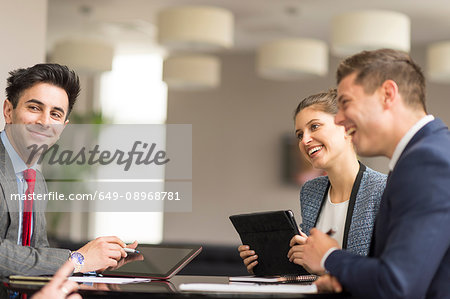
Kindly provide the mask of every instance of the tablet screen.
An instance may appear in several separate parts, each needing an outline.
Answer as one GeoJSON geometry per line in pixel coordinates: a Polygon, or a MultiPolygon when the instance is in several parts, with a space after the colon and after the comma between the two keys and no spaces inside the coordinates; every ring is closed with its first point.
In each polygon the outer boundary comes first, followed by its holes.
{"type": "Polygon", "coordinates": [[[107,275],[122,276],[145,277],[164,279],[170,278],[179,271],[192,260],[195,256],[199,254],[202,248],[201,246],[178,246],[156,245],[141,244],[135,249],[140,252],[139,254],[129,253],[127,259],[128,262],[114,270],[107,270],[102,274],[107,275]]]}

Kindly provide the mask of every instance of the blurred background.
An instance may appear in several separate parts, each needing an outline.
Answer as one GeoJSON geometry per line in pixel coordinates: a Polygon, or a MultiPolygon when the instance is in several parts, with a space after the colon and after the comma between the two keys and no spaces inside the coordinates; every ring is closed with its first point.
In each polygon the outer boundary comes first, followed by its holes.
{"type": "MultiPolygon", "coordinates": [[[[49,233],[53,238],[79,242],[101,235],[114,234],[127,241],[137,240],[146,243],[196,243],[220,246],[236,246],[240,241],[228,218],[232,214],[269,210],[292,209],[300,223],[299,192],[303,176],[298,174],[298,152],[293,132],[293,111],[300,100],[309,95],[335,86],[335,71],[339,62],[346,56],[364,49],[391,47],[408,51],[427,74],[427,90],[428,112],[450,124],[450,45],[450,3],[446,0],[399,0],[395,1],[327,0],[34,0],[1,1],[0,18],[1,55],[0,72],[0,89],[4,92],[8,71],[42,62],[57,62],[74,68],[81,77],[82,93],[71,116],[71,123],[158,124],[192,124],[192,166],[193,204],[191,213],[72,213],[48,216],[49,233]],[[135,223],[132,227],[123,225],[128,219],[135,223]]],[[[388,160],[384,158],[361,159],[367,166],[386,173],[388,160]]]]}

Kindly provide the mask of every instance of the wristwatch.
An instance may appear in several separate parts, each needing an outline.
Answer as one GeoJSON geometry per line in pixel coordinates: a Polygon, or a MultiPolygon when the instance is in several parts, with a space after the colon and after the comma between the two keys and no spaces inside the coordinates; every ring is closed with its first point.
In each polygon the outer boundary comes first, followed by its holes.
{"type": "Polygon", "coordinates": [[[84,256],[80,253],[76,251],[72,251],[69,259],[71,260],[75,267],[74,272],[80,272],[80,271],[84,264],[84,256]]]}

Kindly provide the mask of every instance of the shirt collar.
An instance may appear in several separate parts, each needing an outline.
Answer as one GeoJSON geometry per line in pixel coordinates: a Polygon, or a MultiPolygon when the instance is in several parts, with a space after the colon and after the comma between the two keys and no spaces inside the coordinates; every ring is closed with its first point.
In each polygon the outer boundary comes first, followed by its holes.
{"type": "MultiPolygon", "coordinates": [[[[16,175],[21,175],[24,170],[28,169],[27,165],[25,163],[19,155],[11,144],[5,130],[3,130],[0,134],[1,140],[11,160],[16,175]]],[[[29,168],[36,169],[36,164],[29,168]]]]}
{"type": "Polygon", "coordinates": [[[434,116],[432,115],[426,115],[426,116],[422,118],[411,127],[406,134],[405,134],[397,145],[392,156],[392,157],[389,162],[389,171],[393,170],[400,156],[409,142],[418,131],[428,123],[434,120],[434,116]]]}

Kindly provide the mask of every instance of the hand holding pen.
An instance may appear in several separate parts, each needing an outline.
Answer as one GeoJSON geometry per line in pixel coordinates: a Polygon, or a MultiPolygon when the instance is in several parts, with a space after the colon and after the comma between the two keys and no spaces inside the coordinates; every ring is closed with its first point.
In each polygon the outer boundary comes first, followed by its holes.
{"type": "Polygon", "coordinates": [[[331,228],[326,232],[326,236],[327,235],[331,237],[337,232],[331,228]]]}
{"type": "Polygon", "coordinates": [[[126,257],[129,253],[134,254],[139,253],[138,249],[137,251],[136,249],[138,245],[138,241],[137,243],[136,239],[133,243],[123,246],[123,250],[126,254],[126,255],[122,257],[126,257]]]}
{"type": "MultiPolygon", "coordinates": [[[[301,246],[306,244],[308,237],[305,233],[300,230],[299,231],[300,235],[296,235],[291,239],[290,244],[291,249],[288,253],[288,257],[291,262],[295,259],[294,254],[295,256],[295,252],[301,251],[301,246]]],[[[325,234],[331,237],[336,233],[333,229],[329,229],[325,234]]]]}
{"type": "Polygon", "coordinates": [[[329,237],[335,233],[335,230],[330,230],[326,233],[322,232],[314,227],[310,232],[310,235],[305,239],[297,234],[291,241],[291,248],[288,253],[289,260],[294,263],[302,266],[311,273],[320,274],[324,273],[324,269],[321,265],[321,259],[326,252],[332,247],[339,248],[339,245],[335,239],[329,237]],[[296,241],[302,238],[305,240],[301,245],[296,241]]]}
{"type": "MultiPolygon", "coordinates": [[[[299,231],[300,235],[296,235],[291,239],[290,243],[290,247],[292,247],[296,245],[303,245],[305,244],[308,237],[305,233],[300,230],[299,231]]],[[[325,234],[331,237],[336,233],[336,231],[330,228],[325,234]]]]}
{"type": "Polygon", "coordinates": [[[124,250],[126,253],[139,253],[141,252],[135,249],[125,247],[124,250]]]}

